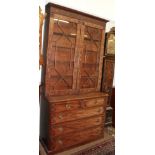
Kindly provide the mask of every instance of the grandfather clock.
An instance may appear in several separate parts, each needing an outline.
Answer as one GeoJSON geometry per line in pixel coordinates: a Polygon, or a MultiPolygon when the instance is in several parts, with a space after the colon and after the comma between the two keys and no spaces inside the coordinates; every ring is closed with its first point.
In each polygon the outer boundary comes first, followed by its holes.
{"type": "Polygon", "coordinates": [[[109,94],[106,113],[106,118],[105,125],[110,126],[108,125],[112,125],[112,115],[114,115],[114,107],[112,107],[111,102],[112,92],[114,88],[113,87],[114,70],[115,64],[115,27],[112,27],[110,31],[107,34],[106,32],[105,49],[104,54],[103,69],[102,84],[101,91],[109,94]]]}

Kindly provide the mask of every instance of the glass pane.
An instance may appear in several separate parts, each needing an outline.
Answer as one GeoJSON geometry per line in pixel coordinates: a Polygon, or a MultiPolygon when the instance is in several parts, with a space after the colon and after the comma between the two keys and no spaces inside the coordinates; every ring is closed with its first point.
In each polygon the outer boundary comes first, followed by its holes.
{"type": "Polygon", "coordinates": [[[50,44],[50,51],[48,51],[48,58],[47,62],[48,66],[48,77],[49,87],[52,89],[51,92],[57,90],[67,90],[72,89],[73,85],[73,80],[74,62],[75,50],[76,42],[77,24],[66,20],[55,18],[54,21],[53,31],[53,35],[51,37],[52,42],[50,44]]]}
{"type": "Polygon", "coordinates": [[[80,88],[96,88],[97,86],[98,81],[99,65],[100,48],[101,44],[101,35],[102,33],[100,29],[94,28],[87,26],[85,27],[84,38],[84,46],[82,54],[82,60],[81,75],[80,84],[80,88]]]}

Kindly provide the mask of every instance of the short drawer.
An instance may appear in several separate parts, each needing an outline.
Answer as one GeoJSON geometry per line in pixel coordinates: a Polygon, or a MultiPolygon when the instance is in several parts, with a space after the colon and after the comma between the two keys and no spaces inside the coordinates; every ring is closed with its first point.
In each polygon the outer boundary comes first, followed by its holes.
{"type": "Polygon", "coordinates": [[[102,106],[98,107],[90,108],[85,109],[85,108],[79,110],[75,110],[68,112],[68,111],[56,113],[51,113],[51,117],[50,117],[52,125],[53,124],[60,123],[68,121],[72,121],[80,119],[89,117],[104,114],[105,112],[105,108],[102,106]]]}
{"type": "Polygon", "coordinates": [[[85,130],[81,132],[77,132],[70,134],[72,135],[60,136],[56,138],[53,138],[49,144],[49,148],[53,150],[54,151],[60,151],[64,149],[69,148],[69,147],[81,144],[85,144],[84,143],[98,138],[102,136],[103,136],[103,129],[100,125],[100,127],[94,128],[87,130],[85,130]]]}
{"type": "Polygon", "coordinates": [[[103,97],[105,98],[97,98],[89,99],[85,100],[85,99],[70,101],[62,102],[55,103],[51,103],[51,110],[54,112],[60,112],[73,110],[77,110],[83,108],[87,108],[97,106],[106,105],[107,97],[103,97]]]}
{"type": "Polygon", "coordinates": [[[104,123],[104,115],[102,116],[97,116],[89,118],[87,118],[83,119],[70,122],[63,123],[55,125],[51,125],[50,132],[54,137],[57,136],[63,135],[67,135],[68,133],[80,131],[86,129],[97,126],[105,124],[104,123]]]}

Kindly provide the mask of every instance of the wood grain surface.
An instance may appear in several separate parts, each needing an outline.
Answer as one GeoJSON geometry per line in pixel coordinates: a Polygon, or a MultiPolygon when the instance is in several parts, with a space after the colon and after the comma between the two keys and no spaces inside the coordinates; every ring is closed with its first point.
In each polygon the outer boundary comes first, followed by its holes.
{"type": "Polygon", "coordinates": [[[71,121],[75,120],[89,117],[97,115],[100,115],[104,113],[105,112],[105,108],[101,106],[93,108],[88,108],[86,109],[84,108],[80,110],[75,110],[68,112],[64,111],[66,112],[54,113],[53,114],[52,112],[51,117],[50,119],[51,123],[55,124],[64,122],[71,121]]]}
{"type": "Polygon", "coordinates": [[[84,142],[90,141],[97,138],[98,137],[103,133],[103,127],[99,126],[101,127],[98,127],[87,130],[80,132],[76,132],[71,134],[67,136],[62,136],[55,138],[51,141],[51,145],[50,146],[53,151],[64,150],[66,148],[77,145],[78,144],[80,144],[84,142]]]}
{"type": "Polygon", "coordinates": [[[101,137],[103,135],[105,116],[105,111],[108,97],[108,93],[101,92],[100,93],[103,61],[103,47],[104,43],[105,27],[107,20],[74,10],[50,3],[46,5],[46,12],[47,14],[45,23],[44,44],[44,65],[42,68],[42,89],[41,98],[43,98],[41,106],[41,134],[40,138],[44,140],[52,154],[55,152],[59,152],[70,147],[80,145],[101,137]]]}
{"type": "Polygon", "coordinates": [[[103,124],[104,120],[105,115],[104,117],[104,115],[99,115],[101,116],[94,116],[86,119],[82,119],[74,121],[68,122],[57,124],[55,125],[51,124],[51,130],[50,128],[51,136],[52,134],[54,138],[55,137],[62,135],[66,135],[70,133],[73,133],[79,131],[77,132],[81,132],[81,130],[86,130],[92,127],[98,126],[103,124]]]}
{"type": "Polygon", "coordinates": [[[106,103],[107,97],[103,98],[98,98],[78,100],[68,101],[64,102],[52,103],[50,104],[51,110],[51,111],[55,113],[56,112],[61,112],[66,111],[70,112],[72,110],[79,110],[84,108],[88,108],[98,106],[104,106],[104,108],[106,103]]]}

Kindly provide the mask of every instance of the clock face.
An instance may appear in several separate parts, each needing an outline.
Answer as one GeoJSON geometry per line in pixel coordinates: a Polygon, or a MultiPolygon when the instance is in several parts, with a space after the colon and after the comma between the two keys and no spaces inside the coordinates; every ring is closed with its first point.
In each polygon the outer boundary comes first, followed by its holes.
{"type": "Polygon", "coordinates": [[[111,34],[108,36],[107,43],[107,54],[115,54],[115,34],[111,34]]]}

